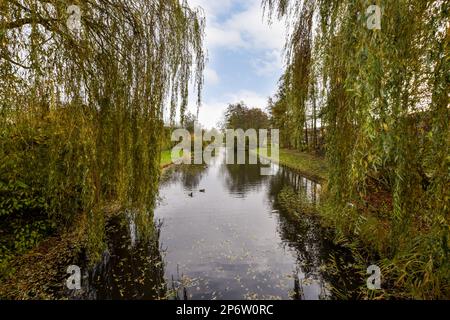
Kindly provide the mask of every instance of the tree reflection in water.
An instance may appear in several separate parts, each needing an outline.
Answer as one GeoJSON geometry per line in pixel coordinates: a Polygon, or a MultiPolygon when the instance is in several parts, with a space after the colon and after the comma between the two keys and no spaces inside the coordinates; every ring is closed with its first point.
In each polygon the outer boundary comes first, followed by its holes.
{"type": "Polygon", "coordinates": [[[171,184],[182,183],[185,190],[189,191],[197,189],[203,176],[206,172],[207,168],[207,165],[188,165],[184,164],[186,165],[181,165],[172,167],[168,169],[163,175],[161,181],[160,186],[166,186],[171,184]]]}
{"type": "Polygon", "coordinates": [[[322,227],[315,216],[300,213],[294,216],[285,211],[278,201],[280,191],[287,186],[312,203],[318,202],[320,185],[303,177],[288,168],[275,166],[276,172],[275,176],[260,176],[260,165],[226,165],[223,156],[210,165],[184,165],[173,167],[166,172],[160,186],[161,197],[165,199],[155,211],[155,217],[164,219],[164,227],[161,236],[165,249],[160,251],[159,228],[155,227],[152,238],[140,238],[132,215],[127,214],[116,217],[108,224],[109,252],[89,276],[90,284],[86,291],[91,298],[106,299],[158,299],[162,298],[183,299],[220,299],[265,298],[320,299],[333,298],[333,292],[329,289],[335,287],[351,292],[352,275],[343,268],[337,272],[330,272],[327,267],[331,256],[339,256],[339,265],[347,265],[349,260],[346,250],[333,244],[329,232],[322,227]],[[207,187],[206,194],[197,189],[207,187]],[[188,196],[192,191],[195,195],[192,199],[188,196]]]}
{"type": "Polygon", "coordinates": [[[111,299],[115,300],[126,299],[143,299],[152,300],[166,298],[167,290],[164,275],[164,264],[159,244],[160,224],[155,225],[151,235],[144,237],[139,234],[134,216],[130,212],[113,217],[107,224],[107,240],[108,248],[103,255],[101,263],[97,264],[89,273],[87,279],[83,283],[84,298],[95,299],[111,299]]]}

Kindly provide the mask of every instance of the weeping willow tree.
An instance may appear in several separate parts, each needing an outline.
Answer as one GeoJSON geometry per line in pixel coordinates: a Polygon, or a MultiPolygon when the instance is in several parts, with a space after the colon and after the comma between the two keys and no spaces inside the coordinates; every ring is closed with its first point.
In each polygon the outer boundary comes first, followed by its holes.
{"type": "MultiPolygon", "coordinates": [[[[301,17],[295,20],[291,27],[287,37],[288,41],[285,47],[287,68],[284,74],[280,80],[278,93],[275,97],[278,110],[276,104],[273,112],[274,123],[282,123],[285,130],[289,132],[283,142],[287,146],[299,149],[303,149],[307,148],[308,142],[308,124],[307,113],[311,79],[312,67],[312,41],[313,15],[314,13],[312,3],[308,2],[303,3],[299,8],[290,7],[287,2],[280,2],[278,8],[278,18],[287,15],[298,15],[301,17]]],[[[269,18],[272,19],[272,14],[274,3],[269,1],[265,4],[269,6],[270,11],[269,18]]]]}
{"type": "Polygon", "coordinates": [[[202,44],[204,29],[204,20],[200,12],[189,8],[186,1],[172,0],[93,0],[85,1],[45,0],[3,0],[0,5],[0,120],[1,124],[0,213],[2,221],[11,221],[18,217],[30,219],[39,215],[46,215],[57,229],[66,229],[80,217],[86,217],[86,233],[89,245],[88,251],[94,260],[103,245],[105,209],[111,202],[133,211],[142,229],[149,225],[159,177],[160,137],[163,131],[163,118],[166,106],[172,102],[168,112],[184,114],[190,83],[195,85],[199,97],[203,81],[204,55],[202,44]]]}
{"type": "MultiPolygon", "coordinates": [[[[286,18],[292,31],[287,38],[288,67],[286,71],[292,80],[289,89],[296,98],[289,107],[304,115],[306,97],[321,98],[323,115],[322,124],[326,132],[327,157],[330,164],[328,189],[332,209],[327,211],[327,215],[340,234],[355,236],[362,240],[364,245],[381,257],[380,264],[390,290],[380,291],[379,295],[395,294],[423,298],[450,296],[449,235],[449,201],[450,197],[449,148],[450,135],[449,126],[449,11],[449,1],[395,0],[390,1],[340,0],[264,0],[263,4],[271,17],[286,18]],[[381,10],[381,29],[367,28],[367,10],[370,5],[377,5],[381,10]],[[318,83],[321,90],[310,90],[318,83]]],[[[303,118],[296,117],[298,128],[303,128],[303,118]]]]}

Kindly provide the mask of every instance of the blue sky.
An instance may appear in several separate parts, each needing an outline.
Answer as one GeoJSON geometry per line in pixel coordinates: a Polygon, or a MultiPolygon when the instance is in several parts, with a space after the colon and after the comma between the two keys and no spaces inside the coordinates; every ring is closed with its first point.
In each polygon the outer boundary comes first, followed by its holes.
{"type": "MultiPolygon", "coordinates": [[[[275,22],[269,25],[263,17],[263,11],[261,7],[261,0],[187,0],[191,7],[202,7],[206,18],[206,32],[205,47],[208,52],[208,62],[205,72],[205,85],[203,93],[203,104],[200,110],[199,121],[206,128],[214,127],[221,118],[228,103],[244,101],[251,107],[265,108],[268,97],[275,92],[278,80],[283,70],[283,64],[282,49],[284,44],[285,34],[284,24],[280,22],[275,22]]],[[[195,114],[196,108],[193,97],[189,104],[189,110],[195,114]]]]}

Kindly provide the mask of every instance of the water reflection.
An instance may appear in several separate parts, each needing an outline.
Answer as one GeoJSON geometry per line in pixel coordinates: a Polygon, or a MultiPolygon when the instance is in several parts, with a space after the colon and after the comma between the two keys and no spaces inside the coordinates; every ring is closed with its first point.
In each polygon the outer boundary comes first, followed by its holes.
{"type": "Polygon", "coordinates": [[[276,174],[272,176],[260,176],[260,165],[225,165],[224,153],[220,153],[213,163],[207,166],[179,166],[169,169],[163,177],[160,187],[160,203],[155,212],[155,220],[163,222],[152,229],[152,236],[142,237],[135,215],[128,213],[113,218],[107,225],[108,250],[103,257],[103,261],[87,275],[88,281],[84,289],[85,297],[93,299],[322,299],[332,298],[329,285],[346,287],[351,276],[343,272],[331,275],[324,267],[331,254],[345,258],[345,252],[330,241],[326,232],[312,215],[299,214],[294,216],[285,212],[279,201],[280,190],[288,186],[312,203],[318,201],[320,185],[303,177],[289,169],[273,165],[276,174]]]}
{"type": "Polygon", "coordinates": [[[185,190],[189,191],[197,189],[204,174],[206,173],[207,167],[206,165],[179,165],[176,170],[168,169],[165,175],[163,175],[162,180],[160,184],[161,187],[167,186],[171,184],[181,184],[185,190]]]}
{"type": "Polygon", "coordinates": [[[271,199],[276,200],[278,194],[285,186],[289,186],[293,188],[296,192],[300,193],[306,197],[311,203],[315,203],[319,200],[319,196],[321,188],[320,184],[304,177],[292,170],[286,167],[282,166],[276,166],[276,175],[271,178],[270,183],[270,191],[269,195],[271,199]]]}
{"type": "Polygon", "coordinates": [[[164,266],[159,243],[160,225],[154,226],[154,234],[144,237],[139,235],[134,213],[126,213],[113,217],[107,224],[108,249],[103,254],[102,261],[89,271],[83,282],[83,298],[94,299],[111,299],[115,300],[126,299],[147,299],[151,300],[165,298],[167,294],[166,283],[164,277],[164,266]]]}
{"type": "Polygon", "coordinates": [[[193,198],[186,195],[185,173],[190,167],[177,167],[172,170],[166,183],[161,186],[160,193],[164,200],[155,213],[156,217],[165,220],[160,238],[167,250],[165,254],[165,277],[175,291],[178,298],[197,299],[322,299],[331,297],[329,286],[337,280],[326,273],[323,267],[331,254],[340,254],[339,249],[327,237],[327,233],[311,215],[295,219],[284,211],[278,202],[278,194],[283,187],[290,186],[295,192],[302,193],[311,202],[317,201],[319,197],[320,185],[297,174],[286,168],[275,166],[276,176],[260,176],[260,165],[226,165],[222,152],[215,163],[201,170],[193,169],[192,174],[197,172],[198,178],[190,178],[196,181],[195,187],[189,186],[190,190],[203,189],[204,193],[193,192],[193,198]]]}
{"type": "Polygon", "coordinates": [[[269,178],[268,176],[261,176],[260,171],[261,165],[246,165],[246,170],[242,170],[242,165],[232,164],[234,165],[222,165],[220,168],[220,172],[222,180],[228,191],[232,195],[240,197],[245,197],[248,192],[255,191],[260,191],[263,185],[269,178]]]}

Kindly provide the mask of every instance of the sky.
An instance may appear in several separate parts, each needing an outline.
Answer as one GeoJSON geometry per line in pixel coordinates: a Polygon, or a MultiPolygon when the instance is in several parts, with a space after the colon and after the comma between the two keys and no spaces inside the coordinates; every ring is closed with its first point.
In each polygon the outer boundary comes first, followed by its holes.
{"type": "MultiPolygon", "coordinates": [[[[243,101],[250,107],[266,108],[268,97],[275,93],[278,81],[283,71],[283,49],[285,37],[285,28],[283,22],[274,21],[270,24],[263,17],[263,10],[261,6],[261,0],[188,0],[190,7],[202,7],[206,18],[205,47],[208,53],[208,61],[206,66],[204,90],[202,94],[203,100],[199,115],[199,121],[203,127],[209,129],[218,125],[228,104],[243,101]]],[[[188,110],[196,115],[195,93],[190,98],[188,110]]]]}

